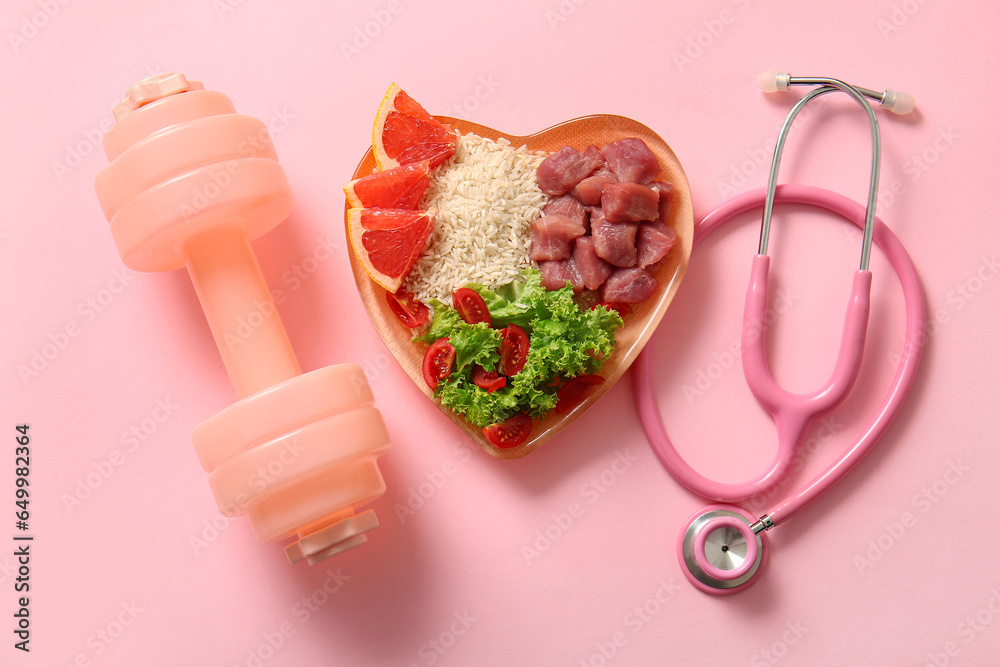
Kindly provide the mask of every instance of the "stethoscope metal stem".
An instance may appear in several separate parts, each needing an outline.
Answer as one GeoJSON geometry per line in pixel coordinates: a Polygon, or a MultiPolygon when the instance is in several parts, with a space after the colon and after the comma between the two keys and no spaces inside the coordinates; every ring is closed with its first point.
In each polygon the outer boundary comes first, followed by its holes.
{"type": "Polygon", "coordinates": [[[750,525],[750,530],[756,535],[770,529],[775,525],[769,514],[763,514],[757,521],[750,525]]]}
{"type": "Polygon", "coordinates": [[[880,169],[881,140],[878,122],[874,112],[864,96],[882,101],[885,94],[855,87],[836,79],[826,78],[789,77],[789,85],[818,85],[822,87],[809,92],[798,101],[789,112],[783,124],[777,141],[770,171],[760,235],[759,254],[766,255],[780,160],[788,134],[795,119],[801,110],[812,100],[819,96],[839,90],[851,96],[866,113],[870,125],[872,146],[870,180],[864,228],[860,270],[867,271],[869,266],[880,169]]]}
{"type": "MultiPolygon", "coordinates": [[[[840,81],[835,79],[823,78],[799,77],[789,77],[788,81],[789,85],[818,85],[827,87],[831,87],[830,81],[840,81]]],[[[852,85],[851,87],[859,93],[866,97],[881,103],[885,100],[888,91],[879,92],[869,89],[852,85]]]]}

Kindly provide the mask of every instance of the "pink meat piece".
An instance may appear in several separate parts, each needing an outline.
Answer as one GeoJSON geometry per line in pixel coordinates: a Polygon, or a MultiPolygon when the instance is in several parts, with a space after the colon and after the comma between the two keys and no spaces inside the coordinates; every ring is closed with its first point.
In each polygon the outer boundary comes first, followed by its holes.
{"type": "Polygon", "coordinates": [[[658,282],[647,270],[639,268],[619,268],[614,270],[602,286],[600,290],[602,301],[606,303],[638,303],[646,300],[652,296],[658,286],[658,282]]]}
{"type": "Polygon", "coordinates": [[[658,192],[659,198],[659,211],[658,220],[665,223],[669,223],[669,216],[671,207],[673,188],[672,183],[658,181],[650,184],[651,188],[658,192]]]}
{"type": "Polygon", "coordinates": [[[601,204],[604,215],[608,221],[617,223],[624,222],[636,222],[658,219],[660,196],[654,189],[635,183],[617,183],[605,186],[601,199],[601,204]]]}
{"type": "Polygon", "coordinates": [[[582,292],[584,284],[583,278],[573,258],[569,259],[539,262],[539,269],[542,279],[542,285],[548,290],[553,290],[565,287],[567,280],[572,286],[575,295],[582,292]]]}
{"type": "Polygon", "coordinates": [[[557,215],[561,215],[571,219],[586,227],[588,215],[584,206],[577,199],[570,195],[564,195],[552,198],[542,209],[542,216],[557,215]]]}
{"type": "Polygon", "coordinates": [[[605,160],[602,152],[600,148],[593,144],[590,144],[583,152],[583,154],[595,163],[595,170],[604,166],[605,160]]]}
{"type": "Polygon", "coordinates": [[[636,243],[638,268],[644,269],[654,264],[667,255],[677,242],[677,235],[675,229],[658,220],[640,224],[637,234],[636,243]]]}
{"type": "Polygon", "coordinates": [[[572,147],[564,146],[563,148],[546,158],[539,166],[536,172],[540,189],[547,194],[554,195],[561,195],[568,192],[582,180],[591,174],[599,165],[600,157],[592,153],[581,153],[572,147]]]}
{"type": "Polygon", "coordinates": [[[614,223],[607,221],[599,209],[591,209],[591,232],[596,253],[599,257],[616,266],[623,267],[634,267],[638,259],[635,245],[638,223],[614,223]]]}
{"type": "Polygon", "coordinates": [[[593,236],[593,224],[595,220],[600,222],[604,220],[604,215],[601,207],[598,205],[596,206],[587,206],[586,210],[588,214],[587,235],[593,236]]]}
{"type": "Polygon", "coordinates": [[[603,150],[603,154],[608,165],[620,181],[644,184],[654,181],[660,172],[660,166],[656,157],[644,142],[640,138],[629,137],[608,144],[603,150]]]}
{"type": "Polygon", "coordinates": [[[570,257],[572,240],[586,233],[583,225],[568,217],[561,215],[546,215],[535,220],[531,225],[531,245],[529,257],[532,261],[545,261],[566,259],[570,257]]]}
{"type": "Polygon", "coordinates": [[[606,185],[619,182],[617,178],[612,171],[605,166],[602,166],[591,175],[584,179],[573,188],[571,194],[587,206],[599,206],[603,190],[606,185]]]}
{"type": "Polygon", "coordinates": [[[618,182],[618,178],[615,174],[605,162],[598,169],[593,172],[592,176],[597,176],[609,178],[614,180],[614,182],[618,182]]]}
{"type": "Polygon", "coordinates": [[[571,257],[580,273],[583,284],[587,289],[597,290],[612,272],[614,267],[597,255],[594,239],[589,236],[581,236],[575,240],[571,257]]]}

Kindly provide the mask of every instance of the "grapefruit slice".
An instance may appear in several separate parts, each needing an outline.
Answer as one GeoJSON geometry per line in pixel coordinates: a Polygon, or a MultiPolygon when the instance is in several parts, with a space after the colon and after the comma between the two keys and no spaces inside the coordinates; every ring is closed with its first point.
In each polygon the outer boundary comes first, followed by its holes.
{"type": "Polygon", "coordinates": [[[433,117],[393,82],[380,104],[373,128],[373,153],[379,169],[384,170],[428,159],[431,168],[438,166],[454,154],[457,137],[453,131],[433,117]]]}
{"type": "Polygon", "coordinates": [[[353,208],[348,211],[348,224],[350,243],[355,257],[374,282],[390,292],[395,293],[423,250],[432,229],[436,208],[425,211],[377,208],[353,208]]]}
{"type": "Polygon", "coordinates": [[[426,160],[383,171],[379,171],[348,183],[343,189],[352,208],[371,208],[414,209],[428,187],[430,163],[426,160]]]}

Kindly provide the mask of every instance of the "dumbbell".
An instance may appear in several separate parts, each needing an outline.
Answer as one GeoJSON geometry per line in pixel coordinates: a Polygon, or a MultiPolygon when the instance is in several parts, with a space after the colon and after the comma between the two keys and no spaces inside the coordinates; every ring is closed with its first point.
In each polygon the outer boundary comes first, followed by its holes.
{"type": "Polygon", "coordinates": [[[138,271],[168,271],[186,266],[239,401],[195,427],[191,437],[221,512],[229,516],[246,514],[259,541],[296,538],[284,548],[291,563],[304,559],[313,564],[368,540],[366,532],[379,524],[373,510],[359,510],[386,491],[376,458],[390,446],[389,436],[361,367],[353,363],[302,373],[250,243],[276,226],[292,212],[293,196],[265,124],[255,117],[237,114],[231,99],[179,74],[159,74],[134,85],[114,110],[115,124],[103,140],[109,164],[98,175],[94,186],[124,265],[138,271]]]}

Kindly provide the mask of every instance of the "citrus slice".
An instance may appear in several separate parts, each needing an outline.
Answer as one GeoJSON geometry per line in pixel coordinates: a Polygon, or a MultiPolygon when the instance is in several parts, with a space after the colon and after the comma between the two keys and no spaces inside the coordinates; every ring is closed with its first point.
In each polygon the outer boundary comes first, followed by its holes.
{"type": "Polygon", "coordinates": [[[383,171],[379,171],[348,183],[343,189],[352,208],[371,208],[414,209],[426,190],[429,183],[430,162],[425,160],[383,171]]]}
{"type": "Polygon", "coordinates": [[[436,208],[427,211],[375,208],[352,208],[347,212],[348,232],[352,249],[357,260],[372,279],[389,292],[396,292],[423,250],[432,229],[436,208]]]}
{"type": "Polygon", "coordinates": [[[457,137],[452,130],[433,117],[393,82],[380,104],[373,128],[373,151],[376,163],[380,170],[388,170],[398,166],[428,159],[431,168],[438,166],[454,154],[457,137]]]}

